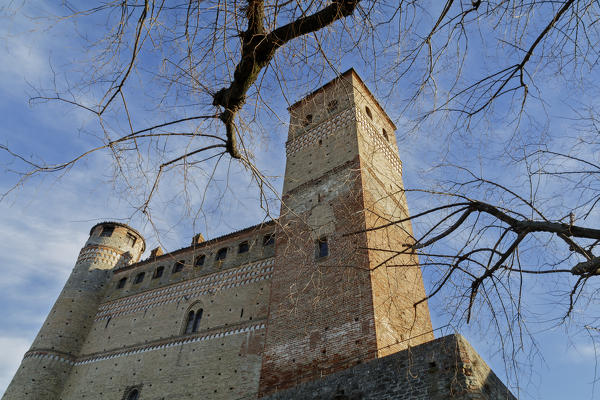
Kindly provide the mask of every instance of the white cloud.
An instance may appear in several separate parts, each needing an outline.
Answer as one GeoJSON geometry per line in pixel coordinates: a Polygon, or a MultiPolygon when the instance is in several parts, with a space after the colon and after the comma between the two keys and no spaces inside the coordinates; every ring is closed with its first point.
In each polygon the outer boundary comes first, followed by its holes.
{"type": "Polygon", "coordinates": [[[3,394],[19,366],[24,353],[29,349],[31,339],[20,337],[0,336],[0,347],[2,350],[2,357],[0,357],[0,390],[3,394]]]}

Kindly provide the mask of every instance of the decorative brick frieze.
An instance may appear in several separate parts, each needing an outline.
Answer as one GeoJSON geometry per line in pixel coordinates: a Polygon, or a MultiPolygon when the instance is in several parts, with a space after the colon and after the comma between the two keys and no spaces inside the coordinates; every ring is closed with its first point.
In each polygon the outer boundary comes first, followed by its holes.
{"type": "Polygon", "coordinates": [[[303,148],[315,144],[319,138],[323,138],[327,136],[342,133],[344,133],[348,127],[356,122],[356,116],[354,108],[348,108],[329,118],[323,121],[317,125],[309,129],[303,134],[291,140],[286,143],[286,153],[288,157],[303,148]]]}
{"type": "Polygon", "coordinates": [[[173,347],[181,346],[192,343],[220,338],[228,336],[261,330],[265,329],[265,325],[264,321],[256,321],[251,324],[240,325],[233,327],[215,329],[191,335],[187,335],[149,343],[142,346],[133,346],[113,351],[109,351],[92,355],[85,355],[77,359],[74,365],[79,365],[88,364],[109,359],[112,359],[152,351],[160,350],[173,347]]]}
{"type": "Polygon", "coordinates": [[[37,350],[35,351],[29,351],[24,355],[24,359],[28,358],[45,359],[53,360],[67,364],[72,366],[75,365],[75,358],[56,352],[50,350],[46,351],[37,350]]]}
{"type": "Polygon", "coordinates": [[[359,128],[359,132],[367,132],[369,143],[374,147],[372,151],[380,151],[384,153],[385,157],[389,163],[398,174],[402,175],[402,163],[396,151],[390,143],[385,140],[380,132],[376,128],[365,114],[360,109],[356,109],[357,119],[359,128]]]}
{"type": "Polygon", "coordinates": [[[72,366],[82,365],[126,356],[169,348],[209,340],[216,339],[233,335],[257,331],[265,329],[265,321],[253,321],[253,323],[240,324],[231,327],[214,329],[190,335],[181,336],[148,343],[143,346],[131,346],[115,350],[111,350],[104,352],[91,355],[87,355],[77,358],[70,357],[66,355],[51,351],[31,351],[26,353],[24,358],[50,359],[65,363],[72,366]]]}
{"type": "Polygon", "coordinates": [[[100,305],[95,321],[111,318],[140,311],[178,301],[183,296],[192,299],[208,294],[213,294],[218,291],[246,285],[255,282],[270,279],[273,268],[274,258],[264,260],[225,271],[181,282],[174,285],[153,290],[100,305]]]}
{"type": "MultiPolygon", "coordinates": [[[[123,262],[121,258],[124,253],[123,252],[119,252],[112,248],[104,246],[97,246],[87,246],[82,249],[79,255],[76,263],[78,265],[82,263],[106,263],[112,265],[116,265],[119,261],[123,262]]],[[[128,256],[128,262],[130,259],[128,256]]]]}

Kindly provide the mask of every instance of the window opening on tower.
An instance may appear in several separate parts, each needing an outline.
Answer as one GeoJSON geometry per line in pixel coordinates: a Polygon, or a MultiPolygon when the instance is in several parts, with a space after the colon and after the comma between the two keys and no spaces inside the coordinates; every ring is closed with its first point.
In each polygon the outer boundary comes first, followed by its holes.
{"type": "Polygon", "coordinates": [[[203,253],[202,255],[199,255],[196,257],[194,265],[197,267],[200,267],[204,265],[206,257],[203,253]]]}
{"type": "Polygon", "coordinates": [[[194,333],[198,331],[203,312],[203,311],[202,307],[196,311],[192,310],[190,310],[187,316],[185,334],[187,334],[194,333]]]}
{"type": "Polygon", "coordinates": [[[162,277],[164,270],[164,266],[158,266],[154,272],[152,279],[157,279],[161,277],[162,277]]]}
{"type": "Polygon", "coordinates": [[[240,243],[238,249],[238,253],[245,253],[249,251],[249,243],[248,241],[244,241],[240,243]]]}
{"type": "Polygon", "coordinates": [[[124,277],[119,280],[117,285],[117,289],[121,289],[124,288],[125,285],[127,280],[127,277],[124,277]]]}
{"type": "Polygon", "coordinates": [[[141,272],[137,274],[135,278],[134,284],[138,284],[142,282],[144,278],[145,274],[145,272],[141,272]]]}
{"type": "Polygon", "coordinates": [[[114,231],[114,226],[104,226],[100,235],[102,237],[111,237],[114,231]]]}
{"type": "Polygon", "coordinates": [[[219,261],[225,259],[227,255],[227,248],[222,248],[220,249],[219,249],[216,255],[216,256],[215,260],[219,261]]]}
{"type": "Polygon", "coordinates": [[[316,258],[322,258],[328,256],[329,254],[327,237],[322,237],[317,240],[316,253],[316,258]]]}
{"type": "Polygon", "coordinates": [[[304,119],[303,124],[303,126],[306,126],[313,122],[313,115],[311,114],[307,114],[304,119]]]}
{"type": "Polygon", "coordinates": [[[172,273],[177,273],[181,271],[183,269],[184,265],[184,260],[178,260],[174,265],[172,271],[172,273]]]}
{"type": "Polygon", "coordinates": [[[131,247],[133,247],[135,245],[136,241],[136,237],[130,233],[127,233],[126,236],[128,245],[131,247]]]}
{"type": "Polygon", "coordinates": [[[272,233],[265,235],[263,238],[263,246],[266,246],[273,245],[275,241],[275,237],[274,233],[272,233]]]}
{"type": "Polygon", "coordinates": [[[139,391],[136,389],[134,389],[130,391],[127,396],[127,400],[138,400],[139,398],[139,391]]]}

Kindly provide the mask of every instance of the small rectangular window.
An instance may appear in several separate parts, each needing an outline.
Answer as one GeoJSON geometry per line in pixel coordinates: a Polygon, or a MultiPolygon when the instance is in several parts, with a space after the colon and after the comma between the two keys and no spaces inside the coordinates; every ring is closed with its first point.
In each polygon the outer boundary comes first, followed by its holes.
{"type": "Polygon", "coordinates": [[[137,274],[135,279],[134,284],[138,284],[142,282],[144,278],[145,274],[145,272],[141,272],[137,274]]]}
{"type": "Polygon", "coordinates": [[[203,253],[202,255],[199,255],[196,257],[194,265],[197,267],[200,267],[204,265],[206,257],[203,253]]]}
{"type": "Polygon", "coordinates": [[[172,271],[172,273],[177,273],[183,270],[184,264],[184,260],[178,260],[174,265],[172,271]]]}
{"type": "Polygon", "coordinates": [[[215,260],[220,261],[218,260],[223,260],[226,258],[227,254],[227,248],[222,248],[217,252],[215,260]]]}
{"type": "Polygon", "coordinates": [[[249,245],[248,241],[245,241],[239,244],[238,253],[245,253],[249,251],[249,245]]]}
{"type": "Polygon", "coordinates": [[[275,241],[275,237],[274,233],[270,233],[272,234],[268,234],[263,237],[263,246],[266,246],[273,245],[275,241]]]}
{"type": "Polygon", "coordinates": [[[327,237],[322,237],[317,240],[316,254],[316,258],[320,258],[325,257],[329,255],[327,237]]]}
{"type": "Polygon", "coordinates": [[[161,277],[162,277],[164,270],[164,266],[159,266],[154,272],[152,279],[157,279],[161,277]]]}
{"type": "Polygon", "coordinates": [[[100,235],[102,237],[108,237],[112,236],[114,230],[114,226],[104,226],[100,235]]]}
{"type": "Polygon", "coordinates": [[[117,285],[117,289],[121,289],[124,288],[125,285],[127,280],[127,277],[123,278],[119,280],[117,285]]]}
{"type": "Polygon", "coordinates": [[[133,247],[134,246],[136,241],[136,237],[133,235],[129,233],[127,233],[126,236],[128,245],[131,247],[133,247]]]}

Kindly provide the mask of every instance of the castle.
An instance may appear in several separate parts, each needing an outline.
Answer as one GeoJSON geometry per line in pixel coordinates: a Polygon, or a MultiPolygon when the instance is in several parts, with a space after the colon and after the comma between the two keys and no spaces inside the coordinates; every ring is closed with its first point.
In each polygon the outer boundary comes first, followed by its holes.
{"type": "Polygon", "coordinates": [[[73,399],[307,399],[515,399],[460,334],[434,339],[427,301],[419,265],[416,255],[406,249],[413,237],[409,221],[399,222],[408,216],[394,124],[353,69],[348,71],[290,107],[290,125],[286,151],[287,158],[280,218],[211,240],[195,235],[190,246],[163,255],[160,247],[151,251],[149,258],[140,261],[146,242],[136,230],[122,223],[105,222],[94,225],[70,276],[2,399],[8,400],[73,399]]]}

